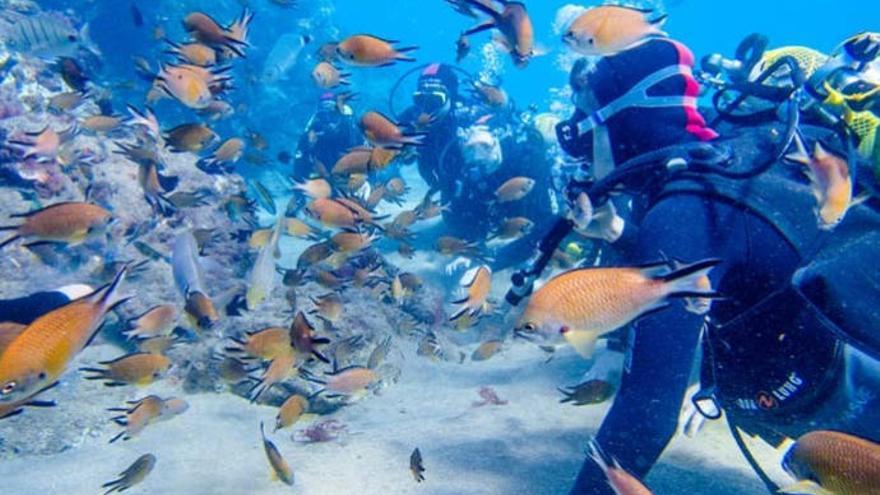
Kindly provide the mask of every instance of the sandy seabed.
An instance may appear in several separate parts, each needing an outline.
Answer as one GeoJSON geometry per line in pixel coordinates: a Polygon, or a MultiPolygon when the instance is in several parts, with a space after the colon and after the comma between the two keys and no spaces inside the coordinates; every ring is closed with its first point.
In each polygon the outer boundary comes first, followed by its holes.
{"type": "MultiPolygon", "coordinates": [[[[54,410],[31,410],[13,420],[21,427],[38,427],[47,414],[69,413],[71,408],[99,410],[120,405],[119,394],[130,400],[149,393],[184,396],[191,408],[179,417],[152,425],[134,439],[109,445],[107,441],[118,429],[108,421],[105,429],[85,436],[80,444],[59,454],[47,456],[12,456],[0,461],[1,494],[92,494],[143,453],[154,453],[159,461],[149,478],[126,493],[183,495],[288,493],[340,495],[402,494],[463,495],[566,494],[583,458],[583,448],[600,423],[608,405],[575,407],[559,403],[558,385],[576,382],[584,364],[567,353],[543,365],[541,351],[520,343],[485,362],[437,363],[416,356],[413,348],[405,348],[401,381],[330,416],[346,424],[349,432],[337,441],[313,444],[294,441],[291,437],[303,424],[270,435],[293,468],[297,479],[293,488],[272,480],[259,435],[260,420],[271,426],[277,409],[249,404],[246,400],[228,393],[182,394],[171,381],[159,382],[146,389],[128,388],[99,395],[88,404],[61,404],[54,410]],[[424,458],[426,481],[417,485],[409,470],[409,454],[418,446],[424,458]],[[474,407],[480,386],[492,386],[507,405],[474,407]]],[[[766,493],[739,455],[723,424],[709,424],[695,440],[678,436],[646,481],[657,494],[759,494],[766,493]]],[[[116,351],[109,345],[89,347],[78,360],[78,365],[116,351]]],[[[83,380],[70,371],[64,380],[83,380]]],[[[4,435],[15,435],[6,428],[4,435]]]]}

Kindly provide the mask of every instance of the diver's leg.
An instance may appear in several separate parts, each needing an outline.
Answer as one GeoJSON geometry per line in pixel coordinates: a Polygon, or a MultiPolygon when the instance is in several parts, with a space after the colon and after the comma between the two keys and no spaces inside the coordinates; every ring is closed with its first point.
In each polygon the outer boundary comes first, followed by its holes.
{"type": "Polygon", "coordinates": [[[0,300],[0,322],[12,322],[27,325],[40,316],[65,304],[76,298],[82,297],[92,292],[92,288],[86,285],[78,284],[63,287],[52,291],[38,292],[21,298],[0,300]]]}
{"type": "MultiPolygon", "coordinates": [[[[603,452],[614,458],[627,470],[640,477],[644,476],[655,462],[676,430],[683,397],[688,385],[704,318],[686,311],[680,303],[674,302],[669,308],[639,320],[630,334],[632,340],[626,360],[620,390],[595,439],[603,452]]],[[[656,261],[662,254],[688,262],[719,256],[725,261],[709,274],[715,287],[729,265],[737,263],[738,252],[728,250],[742,245],[743,223],[737,220],[741,213],[726,205],[710,204],[705,199],[693,196],[680,196],[664,200],[653,208],[642,223],[634,262],[656,261]]],[[[590,459],[584,463],[571,495],[613,495],[599,467],[590,459]]]]}

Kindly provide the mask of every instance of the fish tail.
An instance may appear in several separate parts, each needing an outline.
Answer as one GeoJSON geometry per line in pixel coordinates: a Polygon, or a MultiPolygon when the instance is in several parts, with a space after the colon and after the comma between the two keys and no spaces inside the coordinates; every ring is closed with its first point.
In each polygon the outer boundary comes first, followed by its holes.
{"type": "Polygon", "coordinates": [[[680,297],[718,297],[717,293],[711,289],[704,289],[699,287],[699,280],[703,277],[708,275],[709,271],[720,263],[721,259],[707,259],[692,264],[683,266],[673,271],[655,278],[668,284],[669,295],[680,297]]]}
{"type": "MultiPolygon", "coordinates": [[[[4,247],[13,242],[21,237],[20,235],[16,234],[0,243],[0,249],[4,248],[4,247]]],[[[5,230],[9,229],[9,227],[0,227],[0,230],[5,230]]],[[[12,228],[16,228],[18,227],[14,227],[12,228]]]]}
{"type": "MultiPolygon", "coordinates": [[[[461,317],[466,313],[471,310],[470,306],[466,305],[464,305],[458,310],[449,317],[449,321],[454,321],[461,317]]],[[[468,300],[466,297],[465,300],[460,302],[464,302],[468,300]]]]}
{"type": "Polygon", "coordinates": [[[130,297],[118,296],[118,289],[125,276],[130,267],[127,263],[119,271],[110,283],[98,289],[85,298],[91,300],[95,303],[101,305],[104,311],[108,311],[112,308],[122,303],[130,297]]]}
{"type": "Polygon", "coordinates": [[[114,443],[124,436],[125,432],[124,430],[123,430],[116,435],[110,439],[108,443],[114,443]]]}
{"type": "Polygon", "coordinates": [[[86,375],[85,379],[90,380],[103,380],[109,378],[107,369],[84,367],[80,367],[79,370],[86,373],[94,373],[93,375],[87,376],[86,375]]]}

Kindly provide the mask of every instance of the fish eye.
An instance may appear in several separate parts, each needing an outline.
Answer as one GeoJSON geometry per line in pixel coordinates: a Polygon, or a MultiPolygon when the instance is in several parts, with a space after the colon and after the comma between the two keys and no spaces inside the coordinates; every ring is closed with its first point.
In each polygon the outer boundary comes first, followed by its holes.
{"type": "Polygon", "coordinates": [[[70,34],[72,35],[68,35],[67,39],[71,42],[76,42],[78,39],[76,35],[70,34]]]}
{"type": "Polygon", "coordinates": [[[2,389],[0,389],[0,394],[4,395],[8,395],[14,392],[17,388],[17,383],[14,381],[10,381],[4,385],[2,389]]]}
{"type": "Polygon", "coordinates": [[[589,45],[593,45],[594,43],[594,39],[589,37],[588,42],[589,45]]]}
{"type": "Polygon", "coordinates": [[[537,329],[536,328],[535,324],[531,323],[527,323],[523,326],[523,330],[524,330],[528,332],[533,332],[537,329]]]}
{"type": "Polygon", "coordinates": [[[40,372],[38,376],[39,381],[40,380],[44,380],[47,376],[45,372],[40,372]]]}

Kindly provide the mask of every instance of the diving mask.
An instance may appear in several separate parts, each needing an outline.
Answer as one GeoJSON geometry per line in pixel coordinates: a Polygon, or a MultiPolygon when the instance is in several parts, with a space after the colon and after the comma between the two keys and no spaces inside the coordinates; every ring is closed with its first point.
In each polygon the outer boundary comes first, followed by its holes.
{"type": "Polygon", "coordinates": [[[458,131],[462,146],[462,151],[465,162],[481,175],[484,177],[493,174],[500,166],[503,160],[502,150],[498,138],[491,132],[487,126],[479,125],[458,131]]]}

